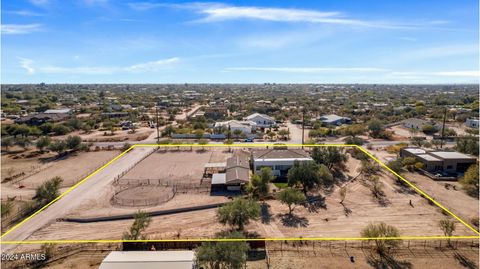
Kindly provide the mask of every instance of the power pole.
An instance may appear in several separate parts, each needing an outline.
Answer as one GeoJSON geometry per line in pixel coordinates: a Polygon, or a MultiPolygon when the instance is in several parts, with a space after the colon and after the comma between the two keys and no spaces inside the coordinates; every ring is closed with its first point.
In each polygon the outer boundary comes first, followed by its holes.
{"type": "Polygon", "coordinates": [[[445,107],[444,111],[444,115],[442,129],[441,139],[440,148],[443,148],[444,138],[445,128],[446,120],[447,112],[447,108],[445,107]]]}
{"type": "Polygon", "coordinates": [[[159,119],[158,104],[156,107],[156,123],[157,139],[157,144],[159,144],[160,135],[159,134],[159,119]]]}
{"type": "Polygon", "coordinates": [[[305,121],[305,108],[302,112],[302,150],[304,147],[304,137],[305,121]]]}

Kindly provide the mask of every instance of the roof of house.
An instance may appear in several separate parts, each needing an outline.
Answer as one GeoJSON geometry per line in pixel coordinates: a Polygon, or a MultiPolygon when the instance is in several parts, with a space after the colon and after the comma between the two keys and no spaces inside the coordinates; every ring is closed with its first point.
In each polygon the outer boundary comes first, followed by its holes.
{"type": "Polygon", "coordinates": [[[239,128],[244,127],[249,127],[256,126],[256,123],[251,121],[246,121],[228,120],[230,121],[217,122],[215,123],[215,127],[222,126],[227,126],[239,128]]]}
{"type": "Polygon", "coordinates": [[[339,120],[350,119],[345,117],[344,117],[333,114],[328,114],[330,115],[322,115],[319,119],[324,122],[334,122],[339,120]]]}
{"type": "Polygon", "coordinates": [[[421,154],[426,154],[426,151],[422,149],[418,148],[404,148],[403,150],[416,155],[421,154]]]}
{"type": "Polygon", "coordinates": [[[214,185],[222,184],[226,184],[226,174],[224,173],[216,173],[212,175],[212,177],[211,184],[214,185]]]}
{"type": "Polygon", "coordinates": [[[472,157],[462,153],[456,152],[447,152],[443,151],[443,152],[438,151],[436,152],[430,152],[430,154],[436,157],[438,157],[442,159],[470,159],[474,160],[475,158],[472,157]]]}
{"type": "Polygon", "coordinates": [[[49,114],[64,114],[69,113],[73,110],[69,108],[64,108],[62,109],[49,109],[44,112],[44,113],[49,114]]]}
{"type": "Polygon", "coordinates": [[[427,154],[420,154],[416,156],[427,161],[437,161],[441,162],[441,160],[431,155],[427,154]]]}
{"type": "Polygon", "coordinates": [[[226,183],[245,183],[249,182],[250,172],[250,167],[248,155],[246,152],[240,151],[236,151],[233,156],[227,159],[226,176],[226,183]]]}
{"type": "Polygon", "coordinates": [[[136,267],[145,268],[158,268],[160,265],[162,268],[181,269],[191,269],[195,260],[195,253],[192,251],[112,251],[103,261],[99,269],[121,268],[119,269],[136,267]]]}
{"type": "Polygon", "coordinates": [[[269,120],[272,121],[273,121],[275,120],[271,117],[267,115],[258,113],[254,113],[246,117],[247,120],[250,120],[258,116],[269,120]]]}
{"type": "Polygon", "coordinates": [[[254,159],[287,159],[306,158],[310,158],[310,155],[308,153],[301,149],[278,149],[274,148],[272,149],[268,149],[254,150],[252,151],[252,155],[254,159]]]}

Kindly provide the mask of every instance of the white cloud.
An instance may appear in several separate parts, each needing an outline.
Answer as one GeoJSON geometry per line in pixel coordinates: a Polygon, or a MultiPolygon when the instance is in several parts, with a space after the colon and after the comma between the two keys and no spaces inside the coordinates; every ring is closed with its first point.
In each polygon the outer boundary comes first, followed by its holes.
{"type": "Polygon", "coordinates": [[[363,67],[234,67],[232,68],[226,68],[225,71],[255,71],[274,72],[297,73],[319,73],[340,72],[385,72],[389,70],[381,68],[363,67]]]}
{"type": "Polygon", "coordinates": [[[77,74],[100,75],[104,74],[125,73],[156,72],[155,71],[165,70],[172,67],[179,62],[180,59],[176,57],[166,59],[149,62],[141,63],[128,66],[91,66],[73,67],[51,66],[39,66],[35,68],[33,66],[35,61],[28,59],[22,58],[20,62],[22,68],[26,69],[29,74],[32,74],[36,72],[40,73],[53,74],[77,74]]]}
{"type": "Polygon", "coordinates": [[[22,68],[24,68],[27,72],[29,74],[33,74],[35,73],[35,69],[32,67],[33,61],[33,60],[25,58],[21,58],[20,60],[20,64],[22,68]]]}
{"type": "Polygon", "coordinates": [[[4,34],[29,34],[27,33],[37,32],[42,30],[42,25],[40,24],[2,24],[1,27],[1,33],[4,34]]]}
{"type": "Polygon", "coordinates": [[[191,10],[204,16],[195,22],[213,22],[244,19],[278,22],[309,23],[345,25],[366,27],[383,28],[405,28],[403,29],[442,25],[448,23],[447,21],[423,21],[403,23],[397,23],[385,21],[376,21],[355,19],[337,11],[323,11],[308,9],[284,8],[274,8],[254,6],[235,6],[219,3],[198,3],[198,2],[178,4],[143,2],[129,3],[130,8],[140,11],[144,11],[162,7],[191,10]]]}
{"type": "Polygon", "coordinates": [[[4,11],[7,13],[16,15],[21,16],[26,16],[30,17],[37,16],[44,16],[44,14],[35,12],[34,11],[26,10],[10,10],[8,11],[4,11]]]}

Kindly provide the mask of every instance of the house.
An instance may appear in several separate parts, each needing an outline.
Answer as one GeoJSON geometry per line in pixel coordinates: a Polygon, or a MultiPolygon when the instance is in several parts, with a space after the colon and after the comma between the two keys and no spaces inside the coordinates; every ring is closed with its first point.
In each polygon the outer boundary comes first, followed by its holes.
{"type": "Polygon", "coordinates": [[[318,120],[327,125],[333,125],[338,126],[344,124],[349,124],[351,123],[351,119],[346,117],[339,116],[334,114],[329,114],[331,115],[324,115],[319,117],[318,120]]]}
{"type": "Polygon", "coordinates": [[[267,128],[274,127],[276,124],[275,120],[271,117],[267,115],[258,113],[254,113],[244,118],[246,119],[243,120],[250,121],[251,121],[257,124],[255,125],[260,128],[267,128]]]}
{"type": "Polygon", "coordinates": [[[198,268],[195,261],[196,260],[194,251],[111,251],[105,258],[100,265],[99,269],[111,269],[115,268],[126,269],[134,269],[141,268],[147,269],[160,268],[183,269],[194,269],[198,268]]]}
{"type": "Polygon", "coordinates": [[[61,109],[49,109],[43,112],[43,113],[48,114],[71,114],[73,113],[72,109],[68,108],[63,108],[61,109]]]}
{"type": "Polygon", "coordinates": [[[214,105],[212,106],[206,107],[205,110],[204,116],[207,118],[217,119],[222,118],[228,115],[228,108],[225,106],[218,105],[214,105]]]}
{"type": "Polygon", "coordinates": [[[470,165],[476,163],[476,158],[467,155],[462,153],[450,151],[427,151],[423,149],[419,148],[402,148],[399,155],[403,158],[408,157],[414,157],[420,162],[424,164],[423,170],[433,173],[462,173],[466,171],[470,165]]]}
{"type": "Polygon", "coordinates": [[[301,149],[272,148],[274,149],[266,149],[254,150],[252,151],[253,169],[254,173],[259,173],[262,167],[270,167],[274,175],[278,177],[284,177],[287,175],[288,171],[293,165],[295,161],[313,161],[313,160],[308,153],[301,149]]]}
{"type": "Polygon", "coordinates": [[[40,113],[36,114],[32,114],[22,117],[15,119],[15,123],[21,124],[34,125],[38,125],[36,126],[43,124],[47,122],[59,122],[64,121],[70,118],[70,114],[48,113],[40,113]]]}
{"type": "MultiPolygon", "coordinates": [[[[249,154],[244,151],[236,151],[233,156],[227,159],[225,167],[224,173],[216,173],[212,174],[212,179],[211,183],[212,187],[212,190],[223,190],[225,189],[229,191],[240,191],[243,185],[247,184],[250,180],[250,173],[249,154]]],[[[222,171],[222,163],[209,165],[209,166],[205,168],[213,169],[217,169],[218,171],[222,171]],[[215,166],[215,168],[211,167],[215,166]]]]}
{"type": "Polygon", "coordinates": [[[249,121],[243,121],[231,120],[229,121],[219,122],[215,123],[214,127],[217,128],[225,128],[225,130],[230,130],[233,134],[236,130],[240,130],[242,133],[246,134],[250,134],[255,130],[257,126],[255,122],[249,121]]]}
{"type": "Polygon", "coordinates": [[[479,128],[479,119],[473,118],[468,118],[465,123],[467,127],[472,128],[479,128]]]}
{"type": "Polygon", "coordinates": [[[410,118],[403,121],[403,125],[405,128],[419,130],[421,131],[425,125],[431,125],[437,128],[437,130],[441,130],[441,126],[433,122],[424,120],[422,119],[414,118],[410,118]]]}

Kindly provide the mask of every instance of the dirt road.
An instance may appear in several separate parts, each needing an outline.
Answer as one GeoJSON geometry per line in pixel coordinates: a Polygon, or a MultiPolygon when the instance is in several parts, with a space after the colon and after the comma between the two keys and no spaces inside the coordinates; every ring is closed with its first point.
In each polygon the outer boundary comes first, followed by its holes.
{"type": "MultiPolygon", "coordinates": [[[[140,147],[129,152],[87,180],[55,203],[21,225],[11,232],[2,237],[2,241],[20,241],[28,239],[33,233],[48,224],[54,222],[82,203],[91,200],[97,199],[106,190],[111,187],[111,183],[117,175],[129,168],[131,165],[154,149],[149,147],[144,148],[140,147]]],[[[9,251],[18,245],[2,245],[2,251],[9,251]]]]}

